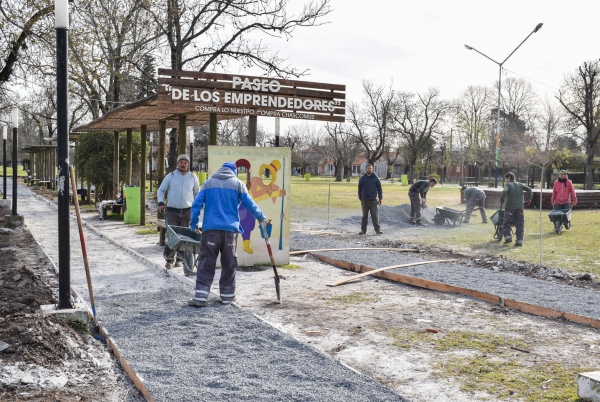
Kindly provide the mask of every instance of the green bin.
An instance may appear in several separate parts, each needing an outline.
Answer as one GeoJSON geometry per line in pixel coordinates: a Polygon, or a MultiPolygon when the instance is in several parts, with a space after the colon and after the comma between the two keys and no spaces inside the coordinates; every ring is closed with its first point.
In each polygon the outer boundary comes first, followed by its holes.
{"type": "Polygon", "coordinates": [[[199,172],[198,174],[199,184],[202,185],[204,181],[208,180],[207,179],[207,172],[199,172]]]}
{"type": "Polygon", "coordinates": [[[404,187],[404,185],[408,185],[408,175],[404,174],[402,174],[401,177],[401,183],[404,187]]]}
{"type": "Polygon", "coordinates": [[[304,176],[306,182],[307,180],[307,182],[310,181],[310,173],[306,173],[304,176]]]}
{"type": "Polygon", "coordinates": [[[140,187],[124,187],[124,223],[129,224],[133,224],[140,225],[140,187]]]}

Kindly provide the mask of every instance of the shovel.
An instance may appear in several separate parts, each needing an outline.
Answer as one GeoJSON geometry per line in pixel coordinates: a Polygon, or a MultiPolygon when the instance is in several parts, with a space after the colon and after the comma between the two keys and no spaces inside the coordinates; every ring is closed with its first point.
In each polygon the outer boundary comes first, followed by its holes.
{"type": "Polygon", "coordinates": [[[280,278],[278,274],[273,255],[270,243],[266,226],[265,220],[260,222],[263,231],[267,249],[269,254],[270,260],[271,261],[274,273],[274,277],[277,297],[277,299],[281,305],[282,303],[280,284],[280,278]]]}

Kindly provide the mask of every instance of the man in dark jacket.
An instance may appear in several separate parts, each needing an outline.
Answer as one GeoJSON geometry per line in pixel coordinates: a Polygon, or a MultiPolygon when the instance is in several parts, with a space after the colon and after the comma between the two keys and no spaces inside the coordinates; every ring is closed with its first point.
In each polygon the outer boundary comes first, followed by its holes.
{"type": "Polygon", "coordinates": [[[237,170],[235,162],[227,162],[207,180],[203,184],[191,207],[191,217],[190,228],[199,234],[198,228],[200,212],[204,207],[204,214],[202,228],[201,248],[197,265],[197,277],[194,297],[187,303],[192,306],[199,307],[206,306],[210,289],[214,278],[217,259],[220,253],[222,269],[219,285],[221,302],[228,305],[235,300],[235,277],[238,266],[236,253],[238,233],[243,232],[240,222],[238,208],[241,203],[255,219],[262,221],[266,219],[262,211],[250,196],[244,183],[237,179],[237,170]]]}
{"type": "Polygon", "coordinates": [[[408,194],[409,198],[411,202],[410,223],[414,225],[421,226],[425,226],[427,225],[421,222],[421,208],[425,206],[426,202],[426,196],[429,188],[434,187],[437,183],[437,179],[431,177],[429,181],[425,180],[420,180],[415,182],[410,188],[408,194]]]}
{"type": "Polygon", "coordinates": [[[371,213],[371,217],[374,228],[377,235],[384,234],[380,229],[378,218],[378,205],[381,205],[382,199],[382,189],[380,180],[377,175],[373,173],[373,169],[372,165],[368,164],[366,166],[366,173],[360,178],[358,186],[358,197],[361,202],[362,210],[363,214],[362,218],[360,235],[364,235],[367,229],[368,217],[369,212],[371,213]]]}
{"type": "MultiPolygon", "coordinates": [[[[517,239],[515,245],[517,247],[523,246],[524,234],[524,205],[525,203],[523,191],[527,192],[527,201],[529,202],[532,197],[532,189],[518,182],[515,182],[515,177],[513,173],[509,172],[504,175],[505,179],[505,184],[500,199],[501,204],[506,200],[505,211],[503,221],[503,235],[505,240],[505,244],[512,243],[511,228],[511,220],[515,226],[517,239]]],[[[501,236],[497,241],[501,241],[501,236]]]]}
{"type": "Polygon", "coordinates": [[[467,208],[466,212],[462,221],[462,223],[468,224],[470,219],[471,214],[477,206],[478,207],[482,218],[482,223],[488,223],[488,222],[484,206],[486,196],[483,190],[476,187],[469,187],[463,186],[464,196],[467,204],[466,208],[467,208]]]}

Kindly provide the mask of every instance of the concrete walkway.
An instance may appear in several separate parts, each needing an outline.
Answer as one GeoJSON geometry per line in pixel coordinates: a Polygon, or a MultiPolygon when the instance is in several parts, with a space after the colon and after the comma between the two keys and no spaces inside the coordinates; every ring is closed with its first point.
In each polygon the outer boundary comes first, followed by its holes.
{"type": "MultiPolygon", "coordinates": [[[[153,244],[136,246],[149,260],[135,253],[127,252],[117,245],[117,241],[106,236],[111,230],[99,231],[86,228],[85,233],[99,319],[117,345],[121,353],[157,400],[192,401],[287,400],[296,401],[401,401],[405,400],[386,387],[344,366],[325,355],[266,324],[247,311],[234,306],[224,307],[212,296],[208,308],[198,309],[185,306],[192,288],[163,272],[156,264],[162,264],[161,248],[153,244]]],[[[18,187],[18,212],[24,216],[26,224],[52,260],[57,263],[57,209],[22,185],[18,187]]],[[[88,294],[75,217],[71,221],[71,269],[72,285],[85,300],[88,294]]],[[[105,222],[107,228],[115,223],[105,222]]]]}

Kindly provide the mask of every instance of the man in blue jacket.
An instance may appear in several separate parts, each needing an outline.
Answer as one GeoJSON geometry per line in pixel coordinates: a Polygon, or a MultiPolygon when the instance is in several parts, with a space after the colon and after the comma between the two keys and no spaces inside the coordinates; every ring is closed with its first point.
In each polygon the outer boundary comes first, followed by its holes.
{"type": "Polygon", "coordinates": [[[197,267],[197,277],[194,297],[187,303],[192,306],[199,307],[206,306],[210,289],[214,278],[217,257],[220,253],[222,269],[219,285],[221,302],[228,305],[235,299],[235,275],[238,268],[236,250],[238,233],[243,232],[240,222],[238,211],[240,203],[258,220],[262,221],[266,219],[263,213],[250,196],[244,183],[237,179],[236,163],[232,162],[225,162],[222,167],[203,183],[201,188],[192,205],[190,228],[198,233],[199,216],[203,207],[205,208],[202,226],[202,234],[200,254],[197,267]]]}
{"type": "Polygon", "coordinates": [[[369,211],[376,234],[379,235],[384,234],[380,229],[378,218],[378,205],[381,205],[382,199],[382,189],[380,180],[377,175],[373,172],[373,168],[371,164],[366,164],[366,173],[360,178],[358,186],[358,197],[361,202],[363,216],[362,217],[360,236],[366,234],[369,211]]]}

